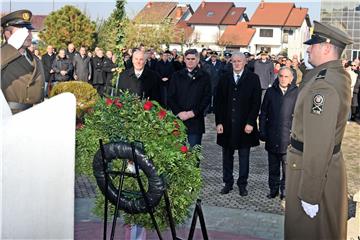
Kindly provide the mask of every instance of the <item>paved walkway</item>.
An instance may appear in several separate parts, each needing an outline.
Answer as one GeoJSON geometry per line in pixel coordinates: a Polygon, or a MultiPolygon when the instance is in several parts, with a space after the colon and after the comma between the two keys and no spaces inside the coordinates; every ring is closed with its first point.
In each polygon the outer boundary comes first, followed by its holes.
{"type": "MultiPolygon", "coordinates": [[[[252,149],[250,157],[250,174],[248,182],[249,195],[246,197],[240,197],[236,186],[230,194],[224,195],[218,194],[222,186],[222,172],[221,149],[216,143],[216,138],[214,122],[214,115],[208,115],[206,119],[207,132],[204,136],[203,141],[203,149],[204,159],[201,164],[204,185],[200,195],[203,205],[203,210],[210,239],[283,239],[283,209],[281,206],[279,198],[269,200],[265,197],[268,192],[267,177],[268,166],[267,163],[267,155],[263,143],[258,147],[252,149]]],[[[76,176],[76,190],[75,239],[100,239],[102,235],[102,222],[91,214],[91,210],[95,193],[95,187],[86,177],[80,176],[76,176]]],[[[359,140],[358,135],[360,131],[360,126],[356,123],[350,123],[347,128],[343,145],[345,159],[347,160],[350,210],[350,216],[354,215],[354,205],[351,198],[360,184],[359,174],[359,140]]],[[[191,218],[182,226],[178,226],[177,232],[179,236],[185,239],[188,233],[191,218]]],[[[125,232],[120,218],[118,239],[123,238],[125,232]]],[[[234,176],[237,180],[238,172],[238,161],[234,161],[234,176]]],[[[157,235],[153,232],[149,232],[146,239],[157,239],[157,235]]],[[[201,231],[198,229],[194,239],[202,239],[201,231]]],[[[170,231],[164,232],[164,239],[171,239],[170,231]]]]}

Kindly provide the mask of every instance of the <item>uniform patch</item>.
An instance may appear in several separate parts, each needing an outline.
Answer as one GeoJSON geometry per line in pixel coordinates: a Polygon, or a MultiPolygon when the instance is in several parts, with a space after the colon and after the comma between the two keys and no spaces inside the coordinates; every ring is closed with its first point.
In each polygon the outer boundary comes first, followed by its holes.
{"type": "Polygon", "coordinates": [[[315,94],[317,95],[314,95],[313,99],[313,103],[311,111],[311,113],[318,115],[320,115],[321,114],[323,110],[324,100],[324,96],[320,94],[315,94]]]}

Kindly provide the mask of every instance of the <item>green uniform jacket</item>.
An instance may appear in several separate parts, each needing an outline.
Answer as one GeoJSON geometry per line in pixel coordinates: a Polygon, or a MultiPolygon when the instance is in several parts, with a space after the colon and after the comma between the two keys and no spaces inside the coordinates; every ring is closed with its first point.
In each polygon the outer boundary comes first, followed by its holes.
{"type": "MultiPolygon", "coordinates": [[[[24,104],[35,104],[39,103],[43,100],[44,76],[44,71],[40,60],[35,57],[31,58],[32,64],[12,46],[8,44],[4,44],[1,48],[1,87],[6,100],[9,102],[24,104]]],[[[18,112],[21,110],[16,109],[12,109],[13,114],[18,112]]]]}
{"type": "Polygon", "coordinates": [[[291,134],[292,138],[303,143],[303,148],[302,152],[290,146],[287,153],[286,188],[285,234],[285,239],[346,239],[347,203],[347,184],[344,160],[341,151],[333,154],[334,146],[342,142],[351,102],[350,77],[341,64],[340,60],[325,63],[315,68],[306,75],[300,90],[295,107],[291,134]],[[302,210],[301,200],[311,204],[319,204],[319,211],[315,218],[311,218],[302,210]]]}

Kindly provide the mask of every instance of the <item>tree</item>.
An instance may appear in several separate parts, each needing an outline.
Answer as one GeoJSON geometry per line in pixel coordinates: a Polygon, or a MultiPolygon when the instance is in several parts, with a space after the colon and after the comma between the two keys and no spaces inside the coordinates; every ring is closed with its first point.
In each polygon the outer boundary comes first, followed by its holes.
{"type": "Polygon", "coordinates": [[[152,25],[142,23],[141,20],[135,21],[128,21],[124,29],[125,34],[125,38],[124,45],[130,47],[136,47],[142,44],[147,48],[152,48],[156,50],[161,50],[163,44],[164,45],[169,46],[172,41],[173,36],[174,32],[174,25],[172,24],[170,19],[166,19],[166,20],[160,23],[152,25]]]}
{"type": "Polygon", "coordinates": [[[58,49],[61,48],[66,48],[68,44],[72,42],[77,48],[82,45],[87,47],[92,48],[95,42],[95,23],[93,22],[77,8],[70,5],[66,5],[59,10],[53,12],[46,17],[44,30],[40,32],[39,36],[42,41],[47,45],[52,45],[58,49]]]}

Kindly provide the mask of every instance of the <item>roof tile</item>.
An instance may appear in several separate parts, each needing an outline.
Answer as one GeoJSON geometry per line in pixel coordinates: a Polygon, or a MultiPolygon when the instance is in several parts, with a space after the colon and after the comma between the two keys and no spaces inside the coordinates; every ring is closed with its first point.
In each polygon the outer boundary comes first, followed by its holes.
{"type": "Polygon", "coordinates": [[[190,19],[189,18],[188,24],[197,24],[216,25],[220,25],[227,15],[227,14],[231,8],[235,7],[234,3],[230,2],[207,2],[203,1],[199,6],[190,19]]]}
{"type": "Polygon", "coordinates": [[[260,3],[252,17],[249,23],[250,26],[284,26],[286,22],[288,17],[295,5],[294,3],[287,3],[263,2],[261,3],[260,3]]]}
{"type": "Polygon", "coordinates": [[[246,8],[234,7],[230,9],[222,22],[223,25],[236,25],[240,20],[242,15],[245,11],[246,8]]]}
{"type": "Polygon", "coordinates": [[[254,35],[256,30],[248,27],[248,23],[244,22],[239,22],[237,25],[233,26],[227,26],[219,41],[220,46],[221,45],[232,46],[247,46],[249,45],[251,40],[254,35]]]}

